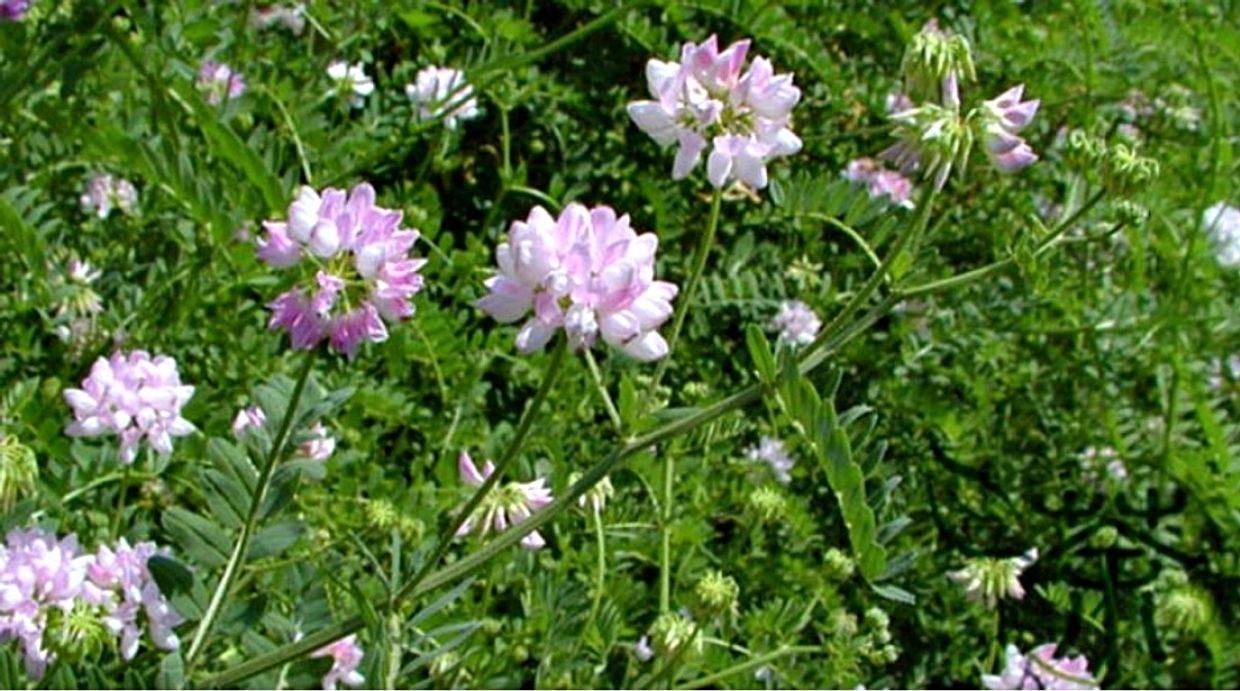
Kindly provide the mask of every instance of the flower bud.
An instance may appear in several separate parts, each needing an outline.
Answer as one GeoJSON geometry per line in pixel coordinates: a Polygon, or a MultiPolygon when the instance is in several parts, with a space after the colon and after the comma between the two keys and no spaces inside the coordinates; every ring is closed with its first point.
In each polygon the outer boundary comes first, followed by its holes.
{"type": "Polygon", "coordinates": [[[786,499],[776,488],[769,486],[763,486],[754,490],[748,497],[748,505],[750,510],[762,523],[776,523],[783,519],[786,509],[786,499]]]}
{"type": "Polygon", "coordinates": [[[958,112],[931,103],[927,103],[913,109],[890,116],[897,143],[882,152],[879,157],[893,162],[906,176],[920,170],[925,177],[932,179],[936,188],[941,189],[945,185],[954,165],[964,171],[974,142],[974,128],[969,118],[962,117],[958,112]]]}
{"type": "Polygon", "coordinates": [[[651,635],[654,641],[657,654],[661,656],[670,656],[686,646],[684,655],[697,654],[701,652],[703,645],[702,639],[693,622],[678,613],[672,612],[665,612],[656,619],[651,629],[651,635]]]}
{"type": "Polygon", "coordinates": [[[1120,200],[1114,204],[1113,209],[1116,217],[1116,221],[1127,225],[1138,226],[1143,225],[1149,217],[1149,209],[1142,205],[1128,200],[1120,200]]]}
{"type": "Polygon", "coordinates": [[[1167,629],[1187,637],[1194,637],[1202,632],[1212,618],[1212,607],[1209,595],[1202,589],[1189,583],[1183,573],[1176,572],[1162,580],[1166,589],[1158,596],[1155,614],[1155,622],[1161,628],[1167,629]]]}
{"type": "Polygon", "coordinates": [[[735,579],[716,570],[711,570],[698,582],[695,588],[695,593],[698,603],[698,608],[704,617],[719,615],[730,615],[735,616],[738,612],[738,604],[740,592],[739,587],[735,579]]]}
{"type": "Polygon", "coordinates": [[[1116,144],[1108,152],[1104,160],[1104,184],[1114,193],[1127,194],[1150,184],[1160,174],[1160,166],[1156,160],[1148,157],[1140,156],[1135,149],[1124,144],[1116,144]]]}
{"type": "Polygon", "coordinates": [[[35,490],[38,477],[37,459],[33,450],[21,443],[13,436],[0,433],[0,511],[7,512],[20,499],[32,495],[35,490]]]}
{"type": "Polygon", "coordinates": [[[841,582],[848,580],[853,574],[855,570],[855,563],[849,556],[842,551],[834,547],[827,550],[824,556],[824,570],[828,579],[841,582]]]}
{"type": "Polygon", "coordinates": [[[972,81],[977,80],[969,43],[963,36],[955,35],[941,29],[936,20],[931,19],[911,40],[905,51],[901,67],[904,78],[906,94],[917,102],[943,99],[943,105],[953,108],[958,107],[957,83],[961,80],[972,81]]]}
{"type": "Polygon", "coordinates": [[[391,502],[381,499],[372,499],[364,503],[364,514],[371,526],[380,530],[388,530],[397,526],[400,518],[399,514],[391,502]]]}

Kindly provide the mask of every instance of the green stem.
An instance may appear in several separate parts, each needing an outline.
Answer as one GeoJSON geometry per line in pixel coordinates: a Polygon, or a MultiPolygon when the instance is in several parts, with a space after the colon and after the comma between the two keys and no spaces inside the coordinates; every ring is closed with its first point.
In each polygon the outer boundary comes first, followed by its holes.
{"type": "Polygon", "coordinates": [[[393,596],[393,601],[399,601],[415,590],[450,549],[455,535],[489,493],[498,483],[509,466],[516,458],[560,372],[567,347],[567,339],[562,338],[557,341],[541,385],[532,402],[523,413],[514,436],[489,477],[478,488],[439,537],[436,549],[430,558],[423,563],[416,575],[393,596]]]}
{"type": "Polygon", "coordinates": [[[111,535],[115,538],[119,538],[126,500],[126,496],[129,489],[131,477],[131,464],[125,464],[123,469],[115,508],[112,523],[111,535]]]}
{"type": "Polygon", "coordinates": [[[751,659],[715,673],[675,687],[680,690],[692,690],[715,685],[724,678],[758,668],[782,658],[800,654],[810,654],[823,652],[821,648],[814,646],[786,646],[769,653],[751,659]]]}
{"type": "Polygon", "coordinates": [[[663,460],[663,493],[660,503],[660,517],[659,524],[660,530],[659,613],[665,613],[670,611],[671,550],[671,524],[673,516],[674,486],[674,464],[673,453],[665,449],[663,460]]]}
{"type": "MultiPolygon", "coordinates": [[[[1014,265],[1016,260],[1010,256],[987,265],[949,277],[898,291],[905,298],[916,297],[959,287],[982,279],[1002,271],[1014,265]]],[[[1080,218],[1103,198],[1105,192],[1099,191],[1094,195],[1036,245],[1033,253],[1034,257],[1038,257],[1055,247],[1066,232],[1071,229],[1080,218]]],[[[1118,231],[1123,226],[1118,226],[1097,239],[1103,239],[1118,231]]]]}
{"type": "Polygon", "coordinates": [[[594,592],[590,609],[583,625],[577,641],[578,646],[593,623],[600,609],[606,580],[606,554],[605,537],[601,513],[590,507],[589,512],[593,518],[597,555],[597,568],[594,592]]]}
{"type": "Polygon", "coordinates": [[[601,374],[591,351],[587,349],[585,353],[586,362],[596,388],[599,392],[607,413],[618,434],[623,431],[623,424],[618,411],[602,379],[601,374]]]}
{"type": "Polygon", "coordinates": [[[649,389],[652,398],[674,354],[685,319],[694,297],[711,249],[717,229],[720,213],[722,197],[722,190],[716,189],[712,197],[710,212],[706,230],[702,237],[693,268],[683,294],[678,297],[672,329],[668,341],[668,353],[659,361],[649,389]]]}
{"type": "Polygon", "coordinates": [[[297,409],[314,363],[314,350],[304,355],[304,362],[295,384],[277,434],[274,438],[257,480],[248,513],[228,562],[206,610],[196,630],[188,650],[185,663],[187,677],[198,657],[204,648],[226,600],[230,589],[238,575],[257,525],[273,471],[283,454],[297,409]]]}

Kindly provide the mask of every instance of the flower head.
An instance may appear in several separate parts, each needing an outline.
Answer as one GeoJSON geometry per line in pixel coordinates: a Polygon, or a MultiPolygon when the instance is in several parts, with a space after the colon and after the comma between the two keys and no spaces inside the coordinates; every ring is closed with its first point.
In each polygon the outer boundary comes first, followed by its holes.
{"type": "Polygon", "coordinates": [[[799,345],[807,345],[813,342],[821,326],[821,321],[811,308],[803,302],[793,300],[782,302],[778,312],[770,323],[770,328],[779,332],[779,338],[790,344],[799,345]]]}
{"type": "Polygon", "coordinates": [[[953,102],[958,106],[957,87],[961,79],[976,80],[975,70],[970,46],[966,38],[941,28],[936,19],[930,19],[912,39],[906,49],[902,63],[902,71],[904,76],[905,92],[915,100],[924,101],[942,98],[943,104],[952,107],[953,102]]]}
{"type": "Polygon", "coordinates": [[[1209,238],[1219,264],[1229,267],[1240,267],[1240,210],[1223,202],[1219,202],[1206,209],[1202,217],[1202,226],[1209,238]]]}
{"type": "Polygon", "coordinates": [[[264,221],[265,236],[258,238],[258,256],[273,267],[282,268],[305,262],[315,269],[314,279],[283,293],[267,306],[273,311],[268,326],[288,330],[294,348],[311,350],[326,339],[333,350],[352,358],[363,341],[383,342],[388,336],[386,324],[405,320],[415,312],[411,299],[424,285],[419,271],[426,261],[410,257],[410,250],[419,236],[417,231],[400,228],[403,212],[375,206],[375,190],[365,182],[347,192],[329,187],[321,193],[303,185],[289,209],[287,221],[264,221]]]}
{"type": "Polygon", "coordinates": [[[87,180],[84,191],[80,198],[81,205],[86,212],[95,214],[100,219],[107,218],[115,208],[126,214],[132,213],[137,203],[137,190],[128,180],[117,178],[109,174],[95,174],[87,180]]]}
{"type": "Polygon", "coordinates": [[[0,0],[0,21],[18,21],[22,19],[29,8],[30,0],[0,0]]]}
{"type": "Polygon", "coordinates": [[[683,179],[696,167],[708,145],[712,148],[706,163],[710,184],[719,189],[731,180],[739,180],[754,188],[762,189],[768,184],[766,162],[800,151],[802,141],[791,131],[791,111],[801,97],[791,74],[776,74],[770,61],[759,56],[744,70],[750,40],[736,42],[720,52],[715,35],[700,44],[684,43],[679,63],[650,59],[646,71],[647,85],[653,100],[631,101],[627,110],[634,123],[662,146],[679,146],[673,169],[673,179],[683,179]]]}
{"type": "Polygon", "coordinates": [[[108,433],[120,436],[120,460],[127,464],[132,463],[136,456],[139,443],[144,440],[161,455],[171,454],[173,437],[185,436],[196,430],[181,414],[181,409],[194,394],[194,386],[182,385],[175,360],[165,356],[151,357],[147,352],[139,350],[128,354],[117,352],[109,358],[98,358],[80,389],[65,389],[64,396],[74,413],[75,421],[66,427],[66,434],[77,437],[97,437],[108,433]]]}
{"type": "Polygon", "coordinates": [[[160,591],[147,566],[149,559],[154,556],[168,553],[149,541],[130,546],[122,537],[115,548],[101,545],[87,569],[88,580],[105,594],[102,603],[105,614],[103,621],[108,630],[121,636],[120,649],[123,659],[130,660],[136,655],[141,638],[138,616],[144,612],[152,642],[162,650],[177,650],[181,642],[173,629],[184,620],[160,591]]]}
{"type": "Polygon", "coordinates": [[[897,142],[882,152],[880,157],[893,163],[907,176],[919,170],[932,179],[936,188],[942,189],[954,167],[964,170],[974,141],[973,129],[967,118],[962,117],[956,109],[928,102],[913,108],[889,116],[897,142]]]}
{"type": "MultiPolygon", "coordinates": [[[[492,528],[498,533],[529,518],[532,513],[551,503],[553,498],[544,478],[540,478],[532,482],[525,483],[511,482],[489,493],[457,531],[457,538],[476,530],[480,536],[485,536],[492,528]]],[[[468,453],[462,451],[458,460],[458,468],[462,481],[472,487],[479,487],[494,473],[495,467],[488,459],[480,471],[468,453]]],[[[523,537],[520,544],[528,549],[539,549],[545,545],[545,540],[536,529],[523,537]]]]}
{"type": "Polygon", "coordinates": [[[1023,599],[1025,591],[1018,577],[1037,559],[1038,549],[1032,548],[1022,556],[1002,559],[988,558],[978,558],[969,560],[964,568],[946,573],[948,578],[963,587],[969,600],[982,602],[987,608],[994,608],[999,599],[1010,597],[1016,599],[1023,599]]]}
{"type": "Polygon", "coordinates": [[[27,675],[39,679],[54,656],[44,645],[44,636],[48,623],[48,615],[51,610],[66,612],[73,608],[83,589],[89,557],[82,555],[75,536],[59,539],[54,535],[37,528],[26,530],[12,530],[7,534],[5,546],[0,549],[0,640],[17,640],[21,644],[27,675]]]}
{"type": "Polygon", "coordinates": [[[328,76],[336,82],[338,91],[348,96],[350,104],[353,108],[362,108],[365,103],[365,98],[374,91],[375,85],[369,76],[365,73],[364,64],[360,62],[350,65],[342,60],[337,60],[330,63],[327,69],[328,76]]]}
{"type": "Polygon", "coordinates": [[[229,65],[209,60],[202,64],[199,71],[198,88],[205,93],[207,102],[212,105],[217,105],[225,101],[234,99],[245,93],[246,85],[243,75],[234,71],[229,65]]]}
{"type": "Polygon", "coordinates": [[[1088,668],[1088,661],[1083,655],[1072,658],[1054,658],[1057,645],[1052,643],[1039,646],[1026,655],[1013,645],[1008,645],[1005,652],[1005,664],[999,675],[982,675],[982,686],[992,690],[1029,690],[1040,689],[1064,691],[1080,691],[1100,688],[1088,668]]]}
{"type": "Polygon", "coordinates": [[[745,455],[750,461],[767,463],[777,479],[781,484],[788,484],[791,480],[790,472],[795,462],[787,452],[783,441],[764,435],[760,440],[759,444],[746,450],[745,455]]]}
{"type": "Polygon", "coordinates": [[[473,88],[465,82],[464,73],[455,69],[430,66],[418,71],[414,83],[405,85],[406,95],[417,108],[418,117],[424,120],[442,116],[446,128],[455,129],[459,122],[475,118],[480,112],[473,94],[473,88]],[[445,108],[454,104],[458,105],[445,113],[445,108]]]}
{"type": "Polygon", "coordinates": [[[533,312],[516,336],[517,349],[525,354],[541,349],[561,327],[576,350],[590,348],[598,336],[636,360],[649,361],[665,356],[669,346],[656,330],[672,313],[671,303],[678,291],[674,284],[653,279],[657,238],[651,233],[636,234],[627,215],[619,217],[606,205],[590,209],[573,202],[555,219],[541,207],[534,207],[526,221],[513,222],[507,239],[495,251],[500,272],[485,283],[490,292],[475,304],[501,323],[512,323],[533,312]]]}
{"type": "Polygon", "coordinates": [[[352,687],[360,687],[366,679],[357,670],[364,656],[364,652],[358,644],[355,635],[350,635],[326,646],[312,653],[311,658],[331,657],[333,661],[332,666],[322,679],[322,688],[326,691],[334,691],[337,687],[337,683],[352,687]]]}

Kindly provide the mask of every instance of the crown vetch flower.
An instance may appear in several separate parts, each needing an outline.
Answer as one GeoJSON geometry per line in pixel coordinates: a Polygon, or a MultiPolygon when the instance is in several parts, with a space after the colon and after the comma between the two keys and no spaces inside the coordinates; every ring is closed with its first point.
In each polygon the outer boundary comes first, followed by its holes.
{"type": "Polygon", "coordinates": [[[417,231],[400,228],[403,212],[375,206],[375,189],[363,182],[347,192],[329,187],[321,193],[303,185],[290,207],[287,221],[264,221],[265,234],[257,240],[259,257],[275,268],[287,268],[304,262],[317,268],[313,281],[283,293],[267,306],[273,311],[268,327],[287,329],[295,349],[312,349],[325,340],[333,350],[352,358],[363,341],[383,342],[388,336],[386,324],[406,320],[415,310],[411,299],[424,285],[419,271],[426,261],[410,257],[410,252],[419,235],[417,231]]]}
{"type": "Polygon", "coordinates": [[[791,131],[791,111],[800,99],[800,90],[794,86],[792,74],[776,74],[769,60],[756,57],[744,72],[750,40],[737,41],[720,52],[716,35],[699,45],[689,42],[682,46],[680,63],[651,59],[646,68],[647,85],[653,100],[632,101],[626,109],[634,123],[662,146],[678,145],[678,151],[673,167],[673,179],[683,179],[696,167],[709,143],[712,149],[706,164],[711,184],[718,189],[734,178],[760,190],[768,184],[766,162],[800,151],[802,141],[791,131]]]}
{"type": "Polygon", "coordinates": [[[165,650],[177,650],[181,642],[173,629],[184,621],[160,591],[147,566],[149,559],[154,556],[168,553],[151,542],[141,542],[131,547],[122,537],[115,548],[101,546],[87,567],[88,580],[103,592],[104,623],[110,632],[121,635],[120,649],[123,659],[132,659],[137,653],[141,637],[138,617],[141,612],[145,614],[151,638],[156,646],[165,650]]]}
{"type": "Polygon", "coordinates": [[[18,21],[22,19],[29,8],[30,0],[0,0],[0,21],[18,21]]]}
{"type": "Polygon", "coordinates": [[[17,640],[21,646],[26,670],[29,677],[40,678],[54,655],[43,646],[49,610],[56,609],[66,612],[71,609],[82,593],[89,556],[82,555],[75,536],[71,535],[63,539],[37,528],[27,530],[12,529],[6,536],[6,544],[0,548],[0,640],[17,640]]]}
{"type": "Polygon", "coordinates": [[[107,218],[115,208],[127,214],[132,212],[137,203],[137,190],[128,180],[117,178],[110,174],[95,174],[87,180],[84,191],[80,198],[81,207],[88,213],[92,213],[101,219],[107,218]]]}
{"type": "Polygon", "coordinates": [[[212,105],[217,105],[227,100],[237,98],[245,92],[246,84],[243,76],[239,73],[234,71],[229,65],[209,60],[202,64],[199,71],[198,88],[205,92],[207,102],[212,105]]]}
{"type": "Polygon", "coordinates": [[[763,436],[758,444],[746,450],[745,455],[750,461],[766,463],[770,467],[778,482],[782,484],[788,484],[791,480],[790,470],[795,466],[795,461],[788,453],[782,441],[768,436],[763,436]]]}
{"type": "MultiPolygon", "coordinates": [[[[322,462],[328,459],[334,451],[336,443],[335,439],[328,434],[327,430],[321,422],[317,421],[310,426],[310,438],[298,444],[295,450],[295,457],[322,462]]],[[[248,428],[260,428],[266,425],[267,418],[262,408],[258,406],[251,406],[238,411],[231,426],[235,438],[242,439],[248,428]]]]}
{"type": "Polygon", "coordinates": [[[994,608],[999,599],[1010,597],[1016,599],[1023,599],[1025,591],[1018,577],[1038,558],[1038,549],[1032,548],[1021,556],[1003,559],[979,558],[970,560],[963,569],[947,572],[947,577],[964,588],[968,599],[972,601],[979,601],[989,608],[994,608]]]}
{"type": "Polygon", "coordinates": [[[430,119],[442,115],[445,126],[454,130],[459,122],[475,118],[480,112],[473,94],[473,88],[465,82],[464,73],[458,70],[444,67],[428,66],[417,73],[414,83],[405,85],[406,95],[416,107],[419,119],[430,119]],[[453,104],[460,104],[445,114],[444,109],[453,104]]]}
{"type": "Polygon", "coordinates": [[[890,202],[905,208],[913,208],[912,193],[913,188],[912,183],[908,178],[898,172],[884,168],[882,163],[872,158],[862,157],[849,162],[842,175],[849,181],[866,186],[869,196],[873,199],[887,198],[890,202]]]}
{"type": "MultiPolygon", "coordinates": [[[[458,530],[457,537],[463,536],[477,529],[480,536],[484,536],[493,528],[497,533],[505,530],[510,526],[524,521],[534,512],[551,503],[553,498],[544,478],[526,483],[511,482],[490,492],[458,530]]],[[[462,481],[472,487],[479,487],[495,472],[494,464],[488,459],[480,471],[468,453],[462,451],[458,460],[458,468],[462,481]]],[[[528,549],[539,549],[545,545],[545,540],[536,529],[523,537],[520,544],[528,549]]]]}
{"type": "Polygon", "coordinates": [[[365,103],[365,98],[374,91],[375,85],[371,79],[365,72],[363,62],[358,62],[351,65],[343,60],[335,60],[328,65],[327,72],[328,76],[337,83],[338,90],[348,95],[351,107],[356,108],[362,108],[365,103]]]}
{"type": "Polygon", "coordinates": [[[985,148],[993,165],[1002,172],[1016,172],[1034,163],[1039,158],[1026,141],[1016,134],[1032,121],[1040,104],[1039,100],[1022,100],[1024,85],[1020,84],[1010,89],[994,99],[985,101],[980,111],[985,148]]]}
{"type": "Polygon", "coordinates": [[[578,350],[591,347],[598,336],[631,357],[646,362],[665,356],[669,346],[656,329],[673,314],[671,304],[679,289],[673,284],[653,279],[657,238],[653,233],[636,234],[627,215],[618,217],[609,206],[589,208],[572,202],[556,220],[542,207],[534,207],[526,221],[513,221],[507,241],[500,244],[496,252],[499,273],[485,282],[490,294],[474,303],[501,323],[512,323],[533,312],[516,336],[517,349],[525,354],[541,349],[560,327],[564,329],[571,345],[578,350]]]}
{"type": "Polygon", "coordinates": [[[352,687],[360,687],[366,679],[357,670],[364,656],[364,652],[358,644],[355,635],[350,635],[326,646],[312,653],[311,658],[329,657],[333,658],[332,666],[322,679],[322,688],[326,691],[334,691],[339,683],[352,687]]]}
{"type": "Polygon", "coordinates": [[[791,300],[782,302],[778,312],[770,323],[770,327],[779,332],[779,337],[789,343],[797,345],[806,345],[813,342],[821,326],[821,320],[808,305],[800,301],[791,300]]]}
{"type": "Polygon", "coordinates": [[[139,350],[128,354],[117,352],[109,358],[98,358],[81,388],[66,389],[63,396],[74,412],[75,421],[66,427],[66,434],[77,437],[97,437],[108,433],[120,436],[120,459],[127,464],[135,459],[139,443],[144,440],[161,455],[171,454],[173,437],[185,436],[195,431],[195,427],[181,415],[181,409],[194,394],[194,386],[182,385],[175,360],[165,356],[151,357],[147,352],[139,350]]]}
{"type": "Polygon", "coordinates": [[[1049,643],[1036,647],[1028,654],[1022,654],[1016,646],[1009,644],[1005,651],[1005,663],[1000,675],[982,675],[982,686],[992,690],[1033,690],[1038,689],[1068,691],[1081,691],[1100,688],[1089,670],[1089,663],[1085,656],[1054,658],[1057,644],[1049,643]]]}

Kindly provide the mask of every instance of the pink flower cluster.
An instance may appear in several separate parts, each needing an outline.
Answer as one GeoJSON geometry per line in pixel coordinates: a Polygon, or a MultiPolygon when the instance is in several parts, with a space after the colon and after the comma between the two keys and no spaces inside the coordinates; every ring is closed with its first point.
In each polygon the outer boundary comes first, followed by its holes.
{"type": "Polygon", "coordinates": [[[815,312],[803,302],[794,300],[789,300],[781,303],[778,313],[771,320],[770,327],[779,332],[779,337],[788,343],[795,345],[807,345],[813,342],[821,326],[821,321],[815,312]]]}
{"type": "Polygon", "coordinates": [[[1017,134],[1033,120],[1040,104],[1040,100],[1022,100],[1024,84],[1013,87],[993,100],[984,101],[982,111],[985,148],[993,165],[1002,172],[1016,172],[1036,162],[1039,158],[1025,140],[1017,134]]]}
{"type": "Polygon", "coordinates": [[[352,358],[363,341],[384,342],[388,335],[385,322],[394,323],[412,316],[415,308],[410,299],[424,286],[419,271],[426,261],[410,257],[410,250],[419,236],[417,231],[400,228],[403,212],[375,206],[375,189],[363,182],[348,192],[330,187],[320,193],[303,185],[289,209],[287,221],[264,221],[265,236],[258,239],[258,256],[273,267],[282,268],[306,262],[318,268],[312,285],[288,290],[267,306],[273,311],[268,328],[284,328],[289,332],[294,348],[310,350],[327,339],[331,348],[352,358]]]}
{"type": "Polygon", "coordinates": [[[911,209],[914,205],[912,198],[913,184],[908,178],[896,171],[886,169],[881,162],[869,157],[862,157],[849,162],[842,175],[851,182],[866,186],[869,196],[874,199],[888,198],[892,204],[911,209]]]}
{"type": "Polygon", "coordinates": [[[590,348],[600,333],[605,341],[639,361],[652,361],[667,355],[668,345],[656,330],[672,313],[671,302],[679,292],[675,284],[654,280],[656,236],[650,233],[636,234],[627,215],[618,217],[610,207],[600,206],[589,209],[579,203],[568,204],[557,220],[541,207],[534,207],[526,221],[514,221],[506,242],[499,244],[496,253],[499,273],[485,282],[490,292],[475,304],[501,323],[512,323],[533,312],[516,336],[517,349],[524,353],[538,351],[562,327],[574,349],[590,348]]]}
{"type": "Polygon", "coordinates": [[[119,458],[126,464],[132,463],[136,457],[139,443],[144,439],[157,452],[166,455],[172,452],[172,438],[187,435],[195,431],[195,426],[181,416],[181,410],[193,395],[195,387],[182,384],[175,359],[161,355],[153,358],[146,352],[139,350],[128,354],[117,352],[109,358],[98,358],[81,388],[69,388],[64,391],[64,398],[73,410],[76,419],[65,430],[68,435],[78,437],[95,437],[113,433],[120,437],[119,458]]]}
{"type": "MultiPolygon", "coordinates": [[[[477,529],[480,536],[484,536],[493,528],[497,533],[502,532],[510,526],[524,521],[534,512],[552,502],[553,498],[544,478],[540,478],[532,482],[526,483],[512,482],[488,494],[470,517],[462,524],[457,533],[457,537],[461,537],[477,529]]],[[[458,469],[463,482],[472,487],[479,487],[495,472],[494,464],[488,460],[480,471],[468,453],[462,451],[458,460],[458,469]]],[[[520,544],[528,549],[539,549],[545,545],[545,540],[536,529],[523,537],[520,544]]]]}
{"type": "Polygon", "coordinates": [[[759,444],[746,450],[745,455],[750,461],[765,463],[769,465],[778,482],[785,485],[791,482],[790,470],[795,466],[795,461],[787,451],[783,441],[769,436],[762,436],[759,444]]]}
{"type": "Polygon", "coordinates": [[[0,21],[18,21],[22,19],[29,8],[30,0],[0,0],[0,21]]]}
{"type": "Polygon", "coordinates": [[[88,179],[83,193],[79,199],[84,210],[95,215],[101,219],[107,218],[115,208],[128,215],[135,209],[138,199],[138,192],[132,183],[125,179],[115,177],[110,174],[95,174],[88,179]]]}
{"type": "Polygon", "coordinates": [[[111,634],[120,636],[120,650],[125,660],[132,659],[137,653],[141,637],[138,616],[145,613],[152,641],[163,650],[176,650],[180,641],[172,629],[183,621],[159,590],[146,565],[148,559],[161,551],[152,543],[141,543],[131,548],[123,538],[114,550],[104,546],[93,556],[82,553],[74,535],[61,538],[37,528],[10,531],[0,549],[0,641],[16,640],[21,644],[27,675],[40,679],[55,655],[46,647],[50,612],[57,611],[61,614],[52,621],[61,620],[71,612],[86,609],[86,616],[95,616],[111,634]]]}
{"type": "Polygon", "coordinates": [[[324,691],[334,691],[339,683],[352,687],[360,687],[365,681],[365,677],[357,671],[364,656],[364,652],[357,643],[355,635],[350,635],[326,646],[311,654],[312,658],[330,657],[334,660],[332,666],[322,679],[322,687],[324,691]]]}
{"type": "Polygon", "coordinates": [[[691,42],[683,44],[680,63],[650,59],[645,74],[652,99],[629,103],[628,112],[634,123],[662,146],[679,145],[673,169],[673,179],[683,179],[695,168],[708,144],[713,147],[707,161],[708,179],[718,189],[734,178],[760,190],[768,184],[766,162],[798,152],[803,144],[791,129],[791,112],[801,95],[790,74],[776,74],[770,61],[760,56],[744,71],[750,40],[737,41],[720,52],[715,35],[698,45],[691,42]]]}
{"type": "Polygon", "coordinates": [[[1005,652],[1005,666],[999,675],[982,675],[982,683],[985,688],[993,690],[1028,690],[1043,689],[1055,691],[1083,691],[1100,688],[1090,672],[1087,658],[1083,655],[1072,658],[1055,658],[1056,644],[1050,643],[1036,647],[1028,655],[1022,654],[1016,646],[1008,645],[1005,652]]]}
{"type": "Polygon", "coordinates": [[[234,71],[229,65],[208,60],[201,65],[197,84],[199,89],[205,93],[207,102],[212,105],[217,105],[225,101],[234,99],[242,95],[246,89],[246,84],[243,76],[239,73],[234,71]]]}
{"type": "MultiPolygon", "coordinates": [[[[295,452],[295,457],[321,462],[325,461],[333,454],[335,447],[335,439],[328,435],[326,428],[319,422],[315,422],[310,426],[311,439],[299,444],[295,452]]],[[[248,428],[260,428],[265,425],[267,419],[264,411],[259,406],[250,406],[239,411],[235,417],[231,427],[235,438],[241,439],[248,428]]]]}

